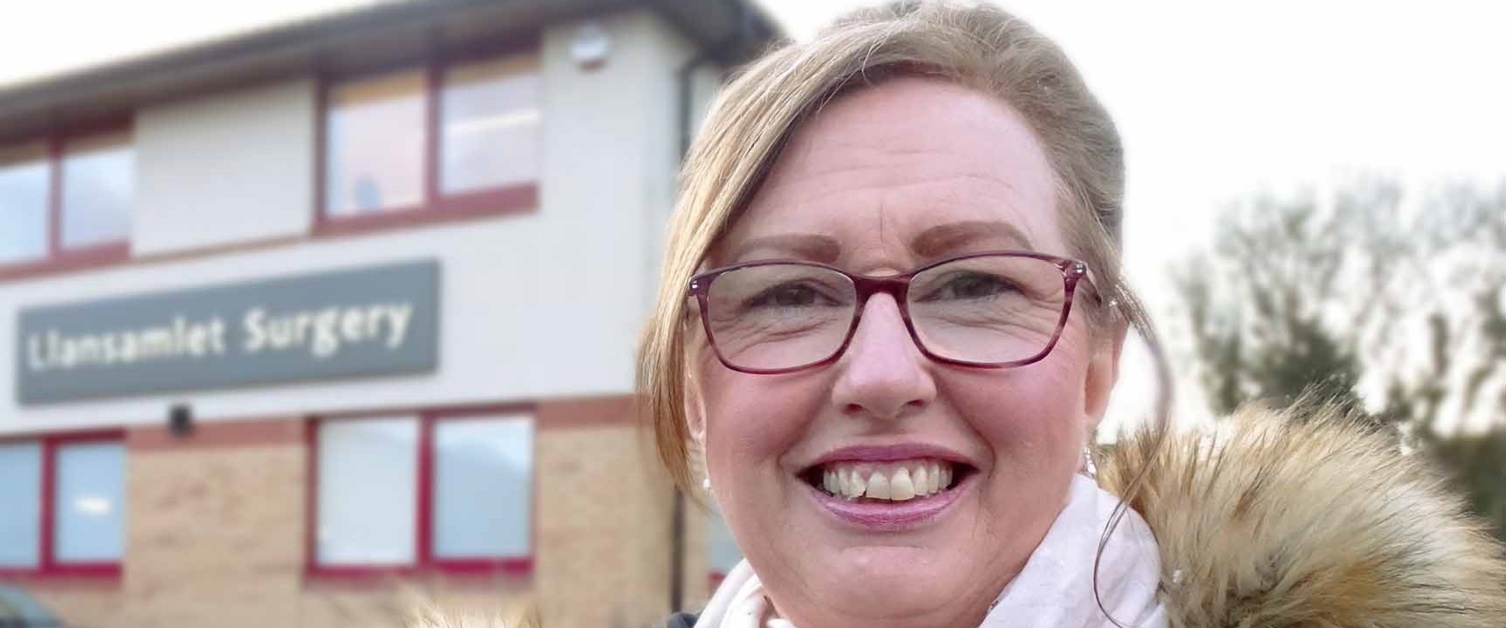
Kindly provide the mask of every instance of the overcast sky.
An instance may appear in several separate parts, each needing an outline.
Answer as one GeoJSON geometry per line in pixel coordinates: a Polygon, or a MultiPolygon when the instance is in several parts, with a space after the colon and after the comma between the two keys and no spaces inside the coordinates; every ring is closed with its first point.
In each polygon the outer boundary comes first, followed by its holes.
{"type": "MultiPolygon", "coordinates": [[[[1506,3],[1435,0],[1423,3],[1297,0],[1233,3],[1160,0],[1020,0],[1001,2],[1062,43],[1116,119],[1127,146],[1126,256],[1131,276],[1163,319],[1171,304],[1165,269],[1208,241],[1212,212],[1227,202],[1260,190],[1287,191],[1306,185],[1324,186],[1362,174],[1393,174],[1421,186],[1445,178],[1493,178],[1506,175],[1506,10],[1506,3]]],[[[0,26],[0,86],[55,72],[177,46],[326,11],[371,4],[372,0],[265,0],[250,3],[139,1],[131,2],[58,0],[5,7],[0,26]]],[[[805,37],[830,18],[865,2],[854,0],[759,0],[798,37],[805,37]]],[[[1128,368],[1114,412],[1127,415],[1145,404],[1144,368],[1128,368]]]]}
{"type": "MultiPolygon", "coordinates": [[[[1285,194],[1308,185],[1320,190],[1363,175],[1396,175],[1418,189],[1454,177],[1493,180],[1506,175],[1506,3],[1449,1],[1423,3],[1274,0],[1258,3],[1220,3],[1160,0],[1019,0],[999,2],[1060,42],[1116,119],[1127,150],[1126,261],[1131,281],[1141,289],[1163,329],[1176,322],[1167,271],[1196,248],[1208,246],[1216,209],[1262,189],[1285,194]]],[[[1146,413],[1153,388],[1143,352],[1131,348],[1111,412],[1111,422],[1146,413]]],[[[764,0],[797,37],[808,36],[815,26],[865,1],[764,0]]],[[[1179,386],[1182,418],[1194,419],[1203,414],[1195,383],[1183,372],[1179,386]]]]}

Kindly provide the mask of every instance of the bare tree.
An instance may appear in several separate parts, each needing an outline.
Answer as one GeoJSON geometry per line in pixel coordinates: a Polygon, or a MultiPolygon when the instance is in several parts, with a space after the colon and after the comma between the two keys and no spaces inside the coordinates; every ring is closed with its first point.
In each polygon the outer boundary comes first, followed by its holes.
{"type": "Polygon", "coordinates": [[[1465,183],[1440,186],[1429,194],[1408,194],[1396,180],[1368,178],[1324,196],[1312,191],[1282,199],[1266,193],[1223,208],[1212,249],[1195,254],[1173,277],[1183,303],[1200,378],[1213,410],[1222,415],[1251,400],[1282,406],[1314,400],[1341,405],[1380,424],[1397,425],[1453,472],[1478,509],[1506,528],[1506,429],[1499,425],[1506,416],[1506,179],[1490,187],[1465,183]],[[1465,425],[1498,427],[1489,433],[1459,431],[1465,425]]]}

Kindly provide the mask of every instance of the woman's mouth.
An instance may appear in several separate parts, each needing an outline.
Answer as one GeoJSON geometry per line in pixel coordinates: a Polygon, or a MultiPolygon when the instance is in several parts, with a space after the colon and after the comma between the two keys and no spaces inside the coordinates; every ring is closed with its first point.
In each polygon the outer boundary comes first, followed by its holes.
{"type": "Polygon", "coordinates": [[[813,467],[801,475],[807,483],[828,495],[852,501],[890,501],[899,502],[928,497],[953,488],[955,479],[961,479],[955,462],[932,459],[917,459],[904,461],[878,462],[835,462],[813,467]]]}
{"type": "Polygon", "coordinates": [[[956,502],[977,471],[974,467],[962,463],[934,458],[915,458],[902,460],[866,461],[833,461],[812,466],[800,474],[818,504],[839,520],[872,531],[901,532],[937,519],[956,502]]]}
{"type": "Polygon", "coordinates": [[[852,502],[903,502],[932,497],[952,490],[974,471],[971,466],[951,461],[931,458],[876,462],[838,461],[812,466],[800,474],[801,478],[814,489],[828,496],[852,502]]]}

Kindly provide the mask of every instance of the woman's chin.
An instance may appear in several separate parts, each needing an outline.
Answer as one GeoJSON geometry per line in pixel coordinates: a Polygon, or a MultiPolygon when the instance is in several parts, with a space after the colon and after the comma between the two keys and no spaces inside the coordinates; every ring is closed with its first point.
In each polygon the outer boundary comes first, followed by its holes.
{"type": "MultiPolygon", "coordinates": [[[[820,605],[824,612],[855,619],[861,618],[876,623],[880,620],[939,618],[957,611],[960,594],[970,587],[959,575],[967,571],[961,560],[946,560],[937,551],[923,548],[887,547],[854,547],[844,551],[823,568],[807,572],[820,575],[818,580],[802,583],[809,587],[801,596],[811,603],[820,605]]],[[[779,602],[778,592],[774,590],[776,606],[779,602]]],[[[856,625],[874,625],[859,621],[856,625]]]]}
{"type": "Polygon", "coordinates": [[[980,572],[977,522],[982,515],[979,493],[985,483],[976,474],[958,482],[951,490],[916,499],[889,504],[839,498],[804,483],[786,485],[785,503],[791,505],[776,519],[765,522],[786,545],[778,555],[750,556],[778,606],[794,604],[814,612],[792,609],[794,618],[823,624],[839,617],[864,619],[850,625],[949,625],[960,599],[978,598],[986,611],[989,600],[980,583],[968,581],[980,572]],[[813,619],[816,613],[828,619],[813,619]]]}
{"type": "Polygon", "coordinates": [[[903,532],[877,532],[860,527],[856,530],[847,522],[832,522],[828,513],[818,513],[819,530],[805,538],[820,543],[821,550],[801,552],[799,560],[809,562],[798,569],[811,576],[798,583],[814,601],[835,612],[874,619],[933,616],[953,604],[976,583],[967,582],[969,574],[975,574],[976,553],[967,541],[975,530],[963,529],[957,525],[968,520],[972,500],[964,499],[947,507],[946,512],[920,526],[906,526],[903,532]]]}

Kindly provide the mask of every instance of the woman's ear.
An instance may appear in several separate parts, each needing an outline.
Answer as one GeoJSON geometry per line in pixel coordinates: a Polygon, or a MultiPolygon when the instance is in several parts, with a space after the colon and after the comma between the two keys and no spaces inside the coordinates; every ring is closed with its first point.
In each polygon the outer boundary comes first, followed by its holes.
{"type": "Polygon", "coordinates": [[[1115,322],[1113,329],[1105,332],[1095,341],[1085,377],[1084,412],[1090,433],[1095,430],[1105,415],[1109,401],[1119,373],[1119,364],[1127,332],[1127,324],[1115,322]]]}
{"type": "MultiPolygon", "coordinates": [[[[697,448],[704,453],[706,426],[706,411],[700,383],[696,377],[703,355],[701,345],[704,341],[699,332],[701,328],[699,324],[691,324],[687,339],[689,346],[686,352],[684,379],[683,407],[687,430],[697,448]]],[[[689,321],[697,323],[700,312],[694,301],[690,300],[687,304],[687,311],[690,315],[689,321]]]]}
{"type": "Polygon", "coordinates": [[[705,406],[698,383],[692,375],[686,375],[684,401],[684,411],[687,428],[692,439],[700,451],[704,452],[706,423],[705,416],[705,406]]]}

